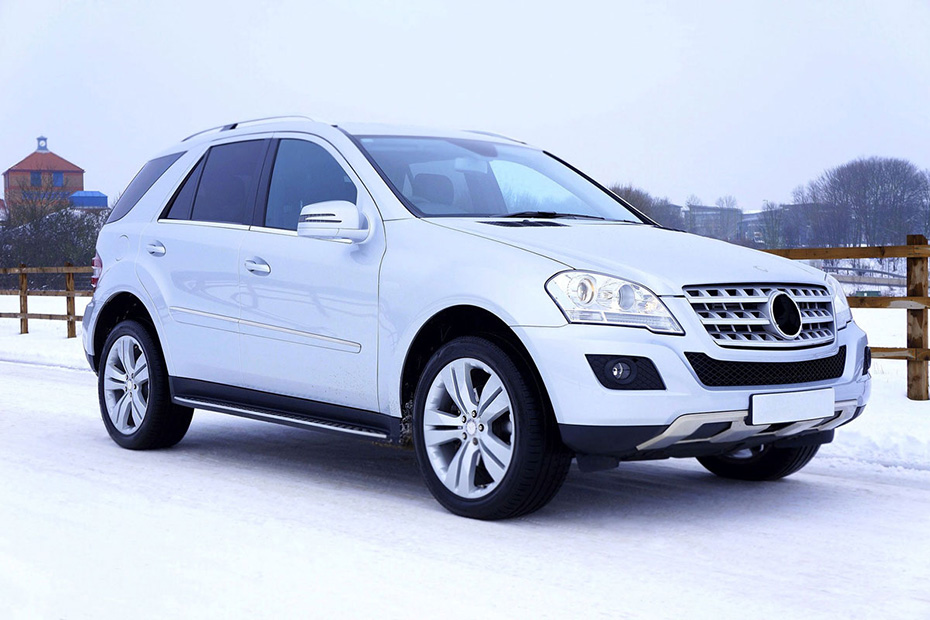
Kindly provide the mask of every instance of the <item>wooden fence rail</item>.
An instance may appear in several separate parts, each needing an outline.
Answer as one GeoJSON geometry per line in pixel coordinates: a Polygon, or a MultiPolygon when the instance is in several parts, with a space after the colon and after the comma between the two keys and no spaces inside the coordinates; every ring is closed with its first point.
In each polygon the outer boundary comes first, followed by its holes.
{"type": "Polygon", "coordinates": [[[928,265],[930,246],[926,237],[922,235],[907,235],[907,245],[900,246],[831,248],[807,248],[768,250],[772,254],[799,260],[881,258],[906,258],[906,297],[847,297],[851,308],[898,308],[907,310],[907,347],[872,347],[873,358],[907,360],[907,397],[914,400],[930,400],[930,381],[928,377],[928,362],[930,358],[928,343],[928,309],[930,305],[930,271],[928,265]]]}
{"type": "Polygon", "coordinates": [[[78,267],[67,264],[61,267],[27,267],[23,265],[13,268],[0,268],[0,275],[19,275],[19,289],[0,289],[0,295],[19,295],[20,309],[18,313],[1,312],[0,318],[11,318],[20,320],[20,334],[28,334],[28,320],[62,320],[67,321],[67,338],[76,338],[76,322],[84,317],[76,314],[75,303],[75,297],[90,297],[93,293],[89,291],[75,291],[74,274],[93,273],[93,267],[78,267]],[[52,314],[30,313],[28,309],[28,296],[41,296],[66,297],[66,303],[65,314],[52,314]],[[28,274],[65,274],[65,290],[61,291],[39,290],[29,290],[28,285],[28,274]]]}

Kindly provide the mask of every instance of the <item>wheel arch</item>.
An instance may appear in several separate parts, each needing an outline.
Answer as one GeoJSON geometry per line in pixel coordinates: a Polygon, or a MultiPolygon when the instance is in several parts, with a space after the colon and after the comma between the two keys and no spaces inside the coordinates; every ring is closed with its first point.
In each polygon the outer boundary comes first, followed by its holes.
{"type": "MultiPolygon", "coordinates": [[[[418,381],[428,361],[437,350],[446,343],[460,336],[476,336],[483,337],[495,343],[515,358],[530,374],[542,398],[548,414],[555,420],[549,395],[536,364],[526,347],[515,332],[499,316],[488,310],[474,305],[454,305],[446,308],[436,313],[421,326],[407,350],[401,372],[399,392],[402,417],[406,423],[411,417],[414,394],[418,381]]],[[[405,422],[403,428],[410,428],[405,422]]]]}
{"type": "Polygon", "coordinates": [[[109,334],[120,322],[131,319],[140,322],[148,328],[159,346],[162,346],[157,328],[151,314],[141,299],[131,292],[124,291],[115,294],[109,298],[100,310],[94,326],[93,337],[93,364],[95,369],[99,367],[100,356],[104,345],[109,334]]]}

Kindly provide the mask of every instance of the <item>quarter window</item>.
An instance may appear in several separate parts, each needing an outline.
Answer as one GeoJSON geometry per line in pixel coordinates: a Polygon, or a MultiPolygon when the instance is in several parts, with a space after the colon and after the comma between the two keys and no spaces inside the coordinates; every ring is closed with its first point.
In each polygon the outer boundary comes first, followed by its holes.
{"type": "Polygon", "coordinates": [[[190,219],[194,199],[204,165],[204,159],[202,158],[188,176],[176,194],[168,208],[167,212],[165,216],[167,219],[184,220],[190,219]]]}
{"type": "Polygon", "coordinates": [[[192,209],[191,219],[198,221],[247,224],[251,218],[252,209],[256,189],[267,144],[263,139],[233,143],[212,147],[208,153],[192,209]]]}
{"type": "Polygon", "coordinates": [[[183,152],[168,155],[149,161],[136,175],[119,198],[108,218],[107,223],[117,221],[128,213],[163,174],[167,171],[170,166],[180,158],[183,152]]]}
{"type": "Polygon", "coordinates": [[[356,186],[333,156],[318,144],[301,140],[284,139],[280,142],[271,179],[264,222],[265,227],[290,230],[296,230],[301,209],[307,205],[333,200],[343,200],[355,203],[357,198],[356,186]]]}

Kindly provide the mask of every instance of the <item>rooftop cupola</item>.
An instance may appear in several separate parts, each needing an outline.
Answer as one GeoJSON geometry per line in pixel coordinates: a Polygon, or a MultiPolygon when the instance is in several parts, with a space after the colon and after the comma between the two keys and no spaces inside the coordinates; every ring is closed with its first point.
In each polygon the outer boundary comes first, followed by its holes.
{"type": "Polygon", "coordinates": [[[37,152],[48,152],[47,143],[47,138],[44,136],[39,136],[37,139],[37,152]]]}

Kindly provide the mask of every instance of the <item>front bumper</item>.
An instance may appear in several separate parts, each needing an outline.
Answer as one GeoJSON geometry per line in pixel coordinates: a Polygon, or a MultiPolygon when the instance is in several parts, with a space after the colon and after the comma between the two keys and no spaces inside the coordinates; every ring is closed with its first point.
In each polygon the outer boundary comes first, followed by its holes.
{"type": "MultiPolygon", "coordinates": [[[[727,451],[744,445],[785,440],[790,437],[822,433],[821,438],[860,414],[870,396],[870,377],[863,372],[867,335],[854,323],[846,325],[831,345],[801,350],[752,350],[719,347],[700,326],[688,326],[685,336],[656,335],[644,329],[574,324],[560,327],[514,327],[537,364],[554,409],[565,444],[578,453],[615,455],[627,458],[657,458],[727,451]],[[772,385],[709,387],[701,382],[685,353],[703,353],[722,361],[796,364],[836,356],[844,345],[846,353],[841,376],[829,380],[772,385]],[[780,425],[749,426],[748,415],[752,395],[824,388],[833,387],[836,401],[834,416],[780,425]],[[604,388],[585,358],[590,355],[645,357],[654,362],[666,389],[654,390],[621,390],[604,388]]],[[[809,417],[798,411],[798,421],[809,417]]]]}

